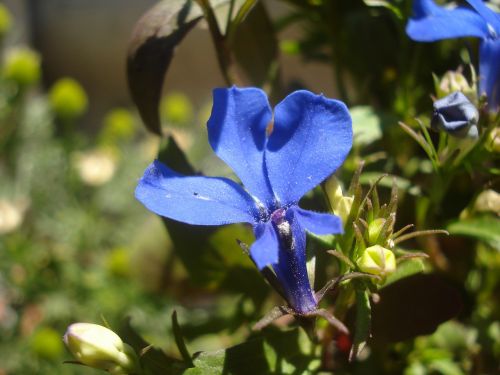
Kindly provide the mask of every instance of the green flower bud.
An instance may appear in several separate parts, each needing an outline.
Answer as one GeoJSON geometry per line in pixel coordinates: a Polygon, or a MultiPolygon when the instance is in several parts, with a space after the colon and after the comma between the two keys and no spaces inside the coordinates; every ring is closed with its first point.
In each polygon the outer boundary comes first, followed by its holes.
{"type": "Polygon", "coordinates": [[[129,345],[125,344],[117,334],[105,327],[96,324],[86,323],[75,323],[69,326],[64,336],[63,340],[70,351],[79,362],[85,365],[95,368],[105,370],[112,374],[121,375],[136,373],[139,368],[138,359],[134,351],[129,345]]]}
{"type": "Polygon", "coordinates": [[[50,104],[58,116],[63,119],[70,120],[79,117],[86,111],[88,103],[87,95],[81,85],[75,80],[71,78],[64,78],[57,81],[50,90],[49,95],[50,104]]]}
{"type": "Polygon", "coordinates": [[[371,222],[370,223],[368,227],[368,235],[369,243],[372,244],[376,244],[377,240],[379,237],[381,233],[382,228],[385,223],[385,219],[381,218],[376,218],[378,219],[375,219],[371,222]]]}
{"type": "Polygon", "coordinates": [[[12,25],[12,18],[11,14],[6,6],[2,4],[0,4],[0,38],[2,38],[10,29],[12,25]]]}
{"type": "Polygon", "coordinates": [[[472,100],[477,100],[477,95],[474,86],[470,84],[462,73],[458,71],[447,71],[439,81],[436,87],[436,93],[439,98],[444,97],[456,91],[459,91],[463,93],[472,100]]]}
{"type": "Polygon", "coordinates": [[[344,196],[339,181],[333,176],[326,181],[325,186],[325,190],[332,209],[333,213],[341,218],[344,226],[351,210],[352,205],[354,198],[350,196],[344,196]]]}
{"type": "Polygon", "coordinates": [[[17,47],[8,50],[6,56],[3,68],[3,74],[6,79],[16,82],[19,86],[28,86],[36,83],[40,79],[41,73],[40,65],[41,61],[39,54],[26,47],[17,47]]]}
{"type": "Polygon", "coordinates": [[[134,134],[134,116],[128,109],[122,108],[117,108],[108,112],[105,116],[103,122],[103,129],[101,133],[101,140],[105,143],[114,143],[118,140],[130,140],[134,134]]]}
{"type": "Polygon", "coordinates": [[[491,152],[494,153],[500,153],[500,127],[496,127],[490,131],[487,137],[485,144],[486,149],[491,152]]]}
{"type": "Polygon", "coordinates": [[[107,271],[117,277],[128,277],[131,273],[131,261],[129,253],[126,248],[114,248],[109,254],[106,260],[107,271]]]}
{"type": "Polygon", "coordinates": [[[160,112],[163,118],[167,121],[174,124],[184,124],[188,123],[193,120],[193,115],[194,111],[191,103],[187,96],[183,94],[178,92],[174,92],[163,98],[161,102],[160,108],[160,112]]]}
{"type": "Polygon", "coordinates": [[[384,278],[395,271],[396,267],[396,260],[395,256],[393,252],[379,245],[373,245],[375,246],[368,247],[361,256],[356,262],[361,271],[367,273],[380,276],[384,278]]]}

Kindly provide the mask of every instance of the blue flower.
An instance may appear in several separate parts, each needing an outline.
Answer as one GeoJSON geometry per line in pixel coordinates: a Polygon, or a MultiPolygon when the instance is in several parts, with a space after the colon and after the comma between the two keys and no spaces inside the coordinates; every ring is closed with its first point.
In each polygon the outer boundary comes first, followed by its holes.
{"type": "Polygon", "coordinates": [[[407,24],[406,32],[413,39],[417,41],[430,42],[445,39],[461,37],[476,37],[481,38],[479,56],[479,94],[487,94],[489,110],[497,110],[500,105],[500,15],[491,10],[480,0],[466,0],[470,7],[459,6],[453,9],[446,9],[437,5],[431,0],[414,0],[413,9],[414,14],[407,24]]]}
{"type": "Polygon", "coordinates": [[[305,247],[306,241],[305,230],[321,235],[342,233],[342,222],[337,216],[305,210],[297,205],[304,194],[319,184],[342,164],[352,145],[352,121],[346,106],[341,102],[305,91],[295,91],[275,107],[272,132],[268,133],[273,114],[265,94],[260,88],[233,88],[227,89],[215,89],[213,95],[213,108],[208,124],[209,141],[216,155],[230,166],[246,188],[226,178],[197,176],[184,176],[175,172],[159,161],[155,161],[147,168],[136,189],[136,198],[150,210],[162,216],[192,225],[221,225],[235,223],[248,223],[252,225],[256,240],[250,248],[250,256],[260,270],[271,267],[290,307],[298,314],[306,314],[317,309],[317,302],[307,276],[305,247]]]}

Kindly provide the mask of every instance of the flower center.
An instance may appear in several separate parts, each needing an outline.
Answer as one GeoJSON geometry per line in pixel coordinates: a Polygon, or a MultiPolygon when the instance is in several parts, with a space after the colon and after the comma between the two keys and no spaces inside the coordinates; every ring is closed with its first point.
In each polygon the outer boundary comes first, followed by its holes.
{"type": "Polygon", "coordinates": [[[286,210],[285,208],[280,208],[276,210],[270,215],[270,220],[277,226],[281,225],[285,220],[285,216],[286,210]]]}
{"type": "Polygon", "coordinates": [[[270,216],[270,220],[276,227],[279,235],[282,240],[285,244],[285,248],[292,250],[293,248],[293,237],[290,224],[285,217],[286,212],[286,208],[279,208],[273,212],[270,216]]]}

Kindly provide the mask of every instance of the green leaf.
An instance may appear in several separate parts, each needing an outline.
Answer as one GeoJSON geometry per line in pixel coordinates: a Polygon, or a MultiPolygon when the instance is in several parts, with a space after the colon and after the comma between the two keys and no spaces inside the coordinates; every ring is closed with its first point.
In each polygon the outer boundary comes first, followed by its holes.
{"type": "Polygon", "coordinates": [[[380,116],[369,106],[357,106],[350,109],[353,125],[354,142],[356,145],[363,146],[368,145],[382,138],[382,128],[381,124],[382,122],[380,116]]]}
{"type": "Polygon", "coordinates": [[[487,215],[480,216],[469,219],[456,221],[449,224],[446,228],[451,235],[462,235],[472,237],[484,241],[496,249],[500,249],[500,220],[498,217],[487,215]]]}
{"type": "MultiPolygon", "coordinates": [[[[175,48],[185,36],[203,17],[203,12],[194,0],[163,0],[146,12],[136,24],[129,43],[127,58],[127,74],[129,87],[133,101],[137,106],[142,119],[149,131],[161,135],[161,123],[158,109],[165,74],[172,60],[175,48]]],[[[214,7],[228,2],[228,0],[216,0],[212,1],[214,7]]]]}
{"type": "Polygon", "coordinates": [[[185,343],[184,340],[181,328],[178,322],[177,316],[177,312],[174,310],[172,314],[172,329],[177,347],[184,361],[190,365],[190,367],[194,365],[191,360],[191,355],[190,355],[185,343]]]}
{"type": "Polygon", "coordinates": [[[258,374],[301,374],[305,375],[315,373],[320,363],[319,359],[315,353],[316,349],[309,341],[303,330],[295,329],[288,331],[279,331],[269,330],[268,334],[263,337],[253,338],[248,341],[224,350],[196,353],[193,359],[195,368],[185,370],[184,375],[194,375],[247,374],[251,375],[258,374]]]}
{"type": "Polygon", "coordinates": [[[398,264],[395,272],[389,276],[387,278],[383,286],[387,286],[399,280],[410,276],[415,274],[424,272],[425,270],[424,262],[421,259],[415,258],[405,260],[398,264]]]}
{"type": "Polygon", "coordinates": [[[355,359],[363,349],[366,344],[366,342],[370,336],[371,328],[371,308],[368,291],[364,290],[356,290],[356,314],[355,329],[351,351],[349,356],[350,360],[355,359]]]}

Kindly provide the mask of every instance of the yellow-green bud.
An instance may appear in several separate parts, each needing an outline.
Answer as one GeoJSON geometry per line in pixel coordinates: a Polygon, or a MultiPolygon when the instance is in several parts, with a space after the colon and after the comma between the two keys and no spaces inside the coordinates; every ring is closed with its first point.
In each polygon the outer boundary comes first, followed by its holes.
{"type": "Polygon", "coordinates": [[[376,218],[378,219],[375,219],[371,222],[370,223],[368,227],[368,234],[369,244],[376,244],[377,240],[379,237],[383,226],[385,222],[385,219],[381,218],[376,218]]]}
{"type": "Polygon", "coordinates": [[[341,218],[344,226],[351,210],[352,205],[354,198],[350,196],[344,196],[342,189],[338,180],[333,176],[326,181],[325,186],[325,190],[332,209],[333,213],[341,218]]]}
{"type": "Polygon", "coordinates": [[[69,350],[80,363],[95,368],[104,370],[116,375],[123,375],[137,372],[139,366],[137,356],[132,348],[128,345],[124,343],[118,335],[109,329],[100,325],[88,323],[74,323],[68,327],[63,339],[69,350]]]}
{"type": "Polygon", "coordinates": [[[11,14],[5,5],[1,4],[0,5],[0,38],[4,36],[10,29],[12,25],[12,18],[11,14]]]}
{"type": "Polygon", "coordinates": [[[464,75],[459,71],[447,71],[443,76],[436,87],[436,91],[438,98],[444,97],[454,92],[459,91],[466,95],[470,100],[475,100],[477,95],[473,85],[470,85],[464,75]]]}
{"type": "Polygon", "coordinates": [[[172,123],[177,124],[182,124],[189,123],[193,118],[193,113],[194,113],[192,105],[187,96],[179,92],[175,92],[168,95],[162,99],[160,107],[160,112],[163,118],[172,123]]]}
{"type": "Polygon", "coordinates": [[[480,193],[477,198],[474,204],[474,210],[478,212],[492,212],[500,216],[500,194],[493,190],[489,189],[480,193]]]}
{"type": "Polygon", "coordinates": [[[19,86],[26,86],[31,85],[37,82],[41,75],[41,71],[40,67],[41,59],[38,53],[26,47],[15,47],[7,51],[3,68],[3,74],[6,79],[16,82],[19,86]]]}
{"type": "Polygon", "coordinates": [[[71,78],[62,78],[55,83],[50,90],[49,95],[50,104],[58,116],[63,119],[73,119],[79,117],[86,111],[88,103],[87,95],[81,85],[75,80],[71,78]]]}
{"type": "Polygon", "coordinates": [[[127,109],[123,108],[116,108],[106,113],[103,123],[104,128],[101,133],[101,140],[106,143],[113,143],[117,140],[128,140],[132,138],[134,134],[134,117],[132,113],[127,109]]]}
{"type": "Polygon", "coordinates": [[[486,149],[491,152],[496,153],[500,153],[500,127],[497,126],[489,132],[485,144],[486,149]]]}
{"type": "Polygon", "coordinates": [[[380,276],[384,278],[388,275],[394,272],[396,268],[396,261],[394,253],[390,250],[386,249],[379,245],[373,245],[375,246],[368,247],[357,261],[356,263],[361,271],[367,273],[380,276]]]}

